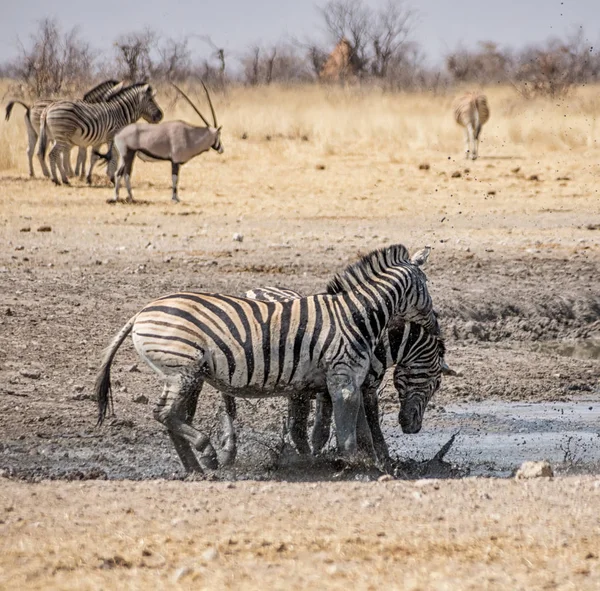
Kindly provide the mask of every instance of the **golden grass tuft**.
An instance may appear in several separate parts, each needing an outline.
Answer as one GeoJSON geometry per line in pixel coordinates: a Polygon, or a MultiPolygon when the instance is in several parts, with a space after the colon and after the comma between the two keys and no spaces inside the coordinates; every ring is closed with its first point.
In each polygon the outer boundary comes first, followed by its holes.
{"type": "MultiPolygon", "coordinates": [[[[346,155],[355,156],[376,151],[394,162],[401,162],[403,153],[416,151],[441,153],[445,156],[460,157],[463,149],[462,130],[454,123],[451,111],[453,95],[387,93],[377,88],[346,88],[311,85],[302,87],[280,87],[232,88],[223,93],[212,93],[219,122],[223,124],[224,144],[235,147],[240,153],[229,152],[230,158],[243,157],[243,141],[252,144],[272,142],[274,155],[282,151],[281,142],[285,141],[285,154],[294,156],[294,142],[308,143],[316,156],[346,155]]],[[[484,89],[489,99],[492,116],[482,131],[481,156],[535,155],[538,151],[553,151],[597,148],[600,141],[597,120],[600,114],[600,100],[597,88],[588,86],[577,89],[568,98],[559,101],[548,99],[525,100],[508,87],[484,89]]],[[[16,107],[9,122],[2,121],[0,129],[0,170],[27,171],[26,150],[26,136],[21,107],[16,107]]],[[[184,102],[179,100],[173,108],[173,89],[159,89],[159,101],[165,109],[167,118],[182,118],[195,123],[199,119],[184,102]]],[[[201,91],[190,95],[197,97],[202,111],[209,117],[210,113],[201,91]]],[[[0,81],[0,95],[4,95],[9,83],[0,81]]],[[[10,97],[5,96],[4,106],[10,97]]]]}

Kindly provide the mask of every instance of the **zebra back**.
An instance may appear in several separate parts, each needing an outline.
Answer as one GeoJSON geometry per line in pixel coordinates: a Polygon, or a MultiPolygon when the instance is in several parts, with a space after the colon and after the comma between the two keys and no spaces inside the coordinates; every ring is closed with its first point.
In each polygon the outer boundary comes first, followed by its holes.
{"type": "Polygon", "coordinates": [[[116,86],[121,85],[121,88],[123,83],[116,80],[109,79],[111,80],[105,80],[89,90],[83,95],[82,100],[88,103],[95,103],[108,99],[107,94],[115,88],[116,86]]]}
{"type": "Polygon", "coordinates": [[[47,124],[50,129],[50,135],[58,142],[84,146],[101,144],[110,141],[118,131],[127,125],[136,121],[142,117],[149,122],[156,123],[162,119],[163,113],[154,98],[155,92],[149,84],[138,83],[122,89],[115,93],[110,95],[108,99],[99,103],[87,103],[83,101],[71,101],[63,100],[57,101],[48,106],[44,113],[47,124]]]}

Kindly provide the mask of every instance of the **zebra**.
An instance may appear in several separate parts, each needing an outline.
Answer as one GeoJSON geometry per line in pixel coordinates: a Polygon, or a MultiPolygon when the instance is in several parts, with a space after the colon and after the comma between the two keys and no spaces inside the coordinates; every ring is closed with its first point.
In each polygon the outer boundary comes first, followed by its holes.
{"type": "Polygon", "coordinates": [[[56,172],[57,164],[64,184],[69,184],[63,161],[59,157],[64,149],[74,145],[85,147],[92,145],[94,149],[91,155],[87,183],[91,185],[93,167],[98,157],[97,151],[102,144],[110,142],[119,130],[142,117],[149,122],[158,123],[163,117],[163,112],[156,102],[154,89],[148,83],[137,83],[120,90],[101,103],[89,104],[82,101],[69,101],[63,100],[54,102],[45,109],[41,116],[39,149],[38,154],[40,158],[44,158],[49,137],[54,141],[54,146],[50,152],[50,165],[54,183],[60,185],[56,172]]]}
{"type": "MultiPolygon", "coordinates": [[[[28,144],[27,153],[30,177],[34,178],[33,159],[38,138],[40,125],[40,120],[43,110],[55,101],[55,99],[42,99],[35,102],[31,107],[22,101],[18,100],[11,101],[7,104],[5,117],[7,121],[10,119],[11,113],[15,104],[19,104],[24,107],[26,111],[24,116],[28,137],[28,144]]],[[[82,101],[89,103],[96,103],[107,99],[113,94],[122,88],[123,83],[115,80],[106,80],[94,87],[84,94],[82,101]]],[[[75,175],[79,175],[83,176],[83,170],[87,156],[87,152],[84,148],[80,148],[75,171],[75,175]]],[[[50,172],[44,159],[40,161],[44,176],[50,179],[50,172]]],[[[69,176],[73,176],[70,163],[70,157],[65,155],[69,176]]]]}
{"type": "MultiPolygon", "coordinates": [[[[375,450],[377,460],[383,463],[389,460],[389,452],[379,424],[378,392],[387,369],[395,364],[394,383],[400,400],[399,423],[404,433],[416,433],[420,431],[425,410],[430,399],[441,386],[441,374],[456,375],[445,363],[445,344],[441,336],[427,332],[420,324],[406,322],[396,315],[391,320],[374,352],[368,374],[362,387],[363,402],[375,450]]],[[[293,443],[300,454],[310,453],[307,435],[307,421],[310,409],[310,397],[303,395],[290,398],[288,417],[288,429],[293,443]]],[[[319,454],[329,438],[332,412],[331,398],[324,392],[319,392],[312,435],[312,454],[319,454]]],[[[271,287],[251,289],[244,294],[247,298],[273,302],[300,298],[302,294],[290,289],[271,287]]],[[[229,433],[233,431],[233,422],[236,413],[235,400],[225,400],[229,433]]],[[[226,462],[231,463],[235,456],[235,437],[234,444],[226,462]]]]}
{"type": "Polygon", "coordinates": [[[459,97],[454,104],[454,116],[457,123],[465,128],[465,156],[474,160],[478,158],[478,152],[479,138],[482,127],[488,120],[490,115],[490,111],[486,96],[480,93],[470,92],[459,97]]]}
{"type": "MultiPolygon", "coordinates": [[[[294,395],[299,392],[318,392],[327,389],[332,399],[338,445],[342,454],[353,458],[357,452],[357,432],[369,431],[362,409],[360,388],[368,372],[374,350],[392,315],[400,314],[409,320],[422,323],[427,330],[437,334],[439,328],[420,261],[414,262],[403,245],[398,244],[370,252],[329,281],[327,293],[279,302],[266,302],[216,293],[179,292],[154,300],[128,320],[106,349],[95,384],[95,392],[98,404],[98,425],[104,421],[111,401],[110,368],[117,351],[129,333],[140,357],[163,379],[164,387],[153,416],[165,426],[186,472],[218,467],[216,452],[208,437],[191,425],[204,380],[227,395],[254,398],[294,395]],[[199,463],[191,446],[201,454],[199,463]]],[[[231,445],[231,434],[225,433],[224,442],[231,445]]]]}

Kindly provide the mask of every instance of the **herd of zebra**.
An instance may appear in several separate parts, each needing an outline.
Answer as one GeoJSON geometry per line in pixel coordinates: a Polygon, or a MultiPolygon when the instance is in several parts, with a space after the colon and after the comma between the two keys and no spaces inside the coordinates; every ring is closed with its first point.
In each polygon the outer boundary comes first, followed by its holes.
{"type": "Polygon", "coordinates": [[[30,177],[34,177],[33,156],[39,135],[38,157],[44,175],[52,178],[55,184],[69,184],[69,177],[78,174],[83,179],[88,146],[93,149],[86,181],[91,185],[93,168],[99,157],[108,160],[107,173],[115,185],[114,201],[118,200],[120,178],[125,177],[129,200],[133,200],[130,179],[135,154],[146,160],[170,161],[172,165],[173,200],[178,202],[177,186],[180,166],[196,156],[212,148],[219,153],[223,152],[216,116],[208,90],[203,84],[213,117],[213,124],[208,122],[185,93],[175,86],[203,120],[207,127],[199,127],[180,121],[162,122],[163,112],[155,99],[155,90],[147,83],[135,83],[125,87],[123,82],[108,79],[87,92],[81,100],[40,100],[30,106],[19,100],[10,101],[5,109],[7,122],[15,104],[20,104],[26,109],[25,120],[28,136],[28,156],[30,177]],[[74,145],[80,148],[75,172],[71,168],[70,154],[74,145]],[[45,162],[47,147],[50,140],[54,143],[49,155],[50,172],[45,162]],[[99,150],[104,143],[109,146],[108,153],[102,154],[99,150]],[[135,123],[142,118],[149,124],[135,123]],[[116,153],[120,159],[117,166],[116,153]],[[61,178],[59,182],[57,170],[61,178]]]}
{"type": "MultiPolygon", "coordinates": [[[[69,184],[69,177],[79,175],[83,180],[88,146],[92,148],[87,183],[92,184],[92,170],[99,157],[108,161],[107,175],[115,185],[114,201],[118,201],[120,181],[124,176],[129,200],[133,200],[130,178],[136,154],[145,161],[170,161],[172,165],[172,200],[178,202],[178,179],[180,166],[211,148],[222,154],[221,133],[209,93],[203,83],[214,121],[210,124],[183,91],[175,86],[204,122],[207,127],[197,127],[181,121],[162,122],[163,112],[156,101],[154,89],[148,83],[137,83],[127,86],[117,80],[106,80],[84,94],[81,100],[38,100],[31,107],[19,100],[10,101],[5,109],[7,122],[16,103],[26,108],[25,121],[28,137],[27,152],[30,176],[34,177],[33,158],[39,135],[38,157],[44,176],[51,177],[55,184],[69,184]],[[75,171],[71,168],[70,154],[73,146],[78,146],[79,152],[75,171]],[[45,161],[48,141],[54,142],[49,156],[50,172],[45,161]],[[103,155],[99,150],[105,143],[110,149],[103,155]],[[135,123],[142,118],[150,124],[135,123]]],[[[485,95],[471,92],[460,96],[454,103],[454,120],[465,129],[466,158],[476,159],[478,155],[479,138],[483,124],[489,119],[490,110],[485,95]]]]}
{"type": "Polygon", "coordinates": [[[237,450],[235,430],[236,397],[250,398],[287,397],[289,435],[299,454],[320,453],[328,439],[333,415],[338,452],[349,459],[366,455],[384,467],[391,460],[379,421],[377,393],[386,370],[394,365],[394,382],[400,401],[399,422],[404,433],[419,432],[428,402],[440,386],[442,373],[452,373],[445,362],[445,346],[422,268],[431,251],[428,247],[411,256],[403,245],[394,245],[371,252],[335,276],[323,293],[305,297],[288,289],[262,288],[247,292],[244,297],[212,293],[180,292],[153,301],[127,321],[106,350],[96,382],[95,391],[101,425],[111,405],[110,369],[117,351],[130,332],[137,353],[162,379],[164,386],[153,415],[166,428],[186,472],[198,472],[233,462],[237,450]],[[204,381],[221,392],[225,405],[220,455],[207,435],[192,425],[204,381]],[[311,450],[308,439],[308,419],[311,398],[317,398],[311,450]]]}

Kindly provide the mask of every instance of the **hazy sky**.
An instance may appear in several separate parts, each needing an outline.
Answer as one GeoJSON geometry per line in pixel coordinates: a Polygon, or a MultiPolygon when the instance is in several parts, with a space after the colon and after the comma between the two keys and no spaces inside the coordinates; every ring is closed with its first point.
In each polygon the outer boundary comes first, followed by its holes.
{"type": "MultiPolygon", "coordinates": [[[[56,17],[65,28],[79,26],[83,37],[99,50],[107,50],[119,34],[148,26],[168,36],[210,35],[216,44],[226,48],[232,56],[240,53],[249,45],[256,42],[268,44],[294,36],[303,40],[309,37],[324,38],[317,7],[325,2],[310,0],[194,0],[186,2],[177,0],[7,0],[4,4],[0,21],[0,61],[15,57],[17,37],[27,44],[29,35],[36,27],[36,20],[47,16],[56,17]]],[[[591,46],[600,42],[600,0],[408,0],[408,4],[420,12],[419,22],[414,34],[432,63],[439,61],[445,53],[461,44],[467,48],[480,40],[492,40],[503,46],[517,47],[543,40],[553,35],[562,36],[582,24],[591,46]]],[[[206,56],[210,51],[201,40],[192,40],[191,47],[198,56],[206,56]]],[[[385,0],[365,0],[370,6],[380,6],[385,0]]]]}

